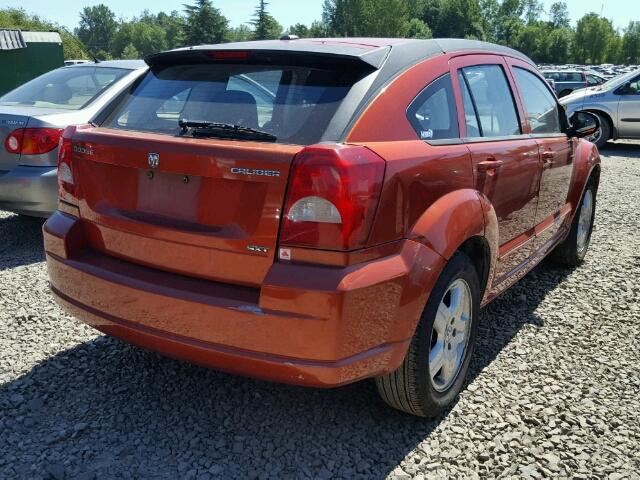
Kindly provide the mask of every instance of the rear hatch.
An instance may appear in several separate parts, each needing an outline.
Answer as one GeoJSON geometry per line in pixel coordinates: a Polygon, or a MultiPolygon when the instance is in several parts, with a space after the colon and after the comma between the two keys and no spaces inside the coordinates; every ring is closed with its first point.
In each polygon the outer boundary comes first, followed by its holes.
{"type": "Polygon", "coordinates": [[[290,167],[296,154],[307,145],[321,141],[333,116],[357,80],[369,69],[351,69],[319,68],[298,64],[288,55],[286,61],[265,60],[252,62],[240,55],[218,61],[211,56],[155,66],[112,110],[98,119],[100,127],[78,130],[74,136],[74,162],[79,180],[80,214],[83,219],[90,248],[140,264],[176,273],[219,281],[255,286],[260,285],[274,260],[281,214],[290,167]],[[181,128],[187,120],[197,126],[181,128]]]}
{"type": "Polygon", "coordinates": [[[76,149],[77,172],[81,182],[80,214],[84,220],[88,241],[93,249],[137,263],[178,273],[221,281],[252,285],[260,284],[273,260],[281,210],[290,163],[301,147],[296,146],[222,141],[211,139],[176,139],[162,135],[115,131],[99,128],[77,133],[82,149],[76,149]],[[149,157],[157,167],[150,167],[149,157]]]}

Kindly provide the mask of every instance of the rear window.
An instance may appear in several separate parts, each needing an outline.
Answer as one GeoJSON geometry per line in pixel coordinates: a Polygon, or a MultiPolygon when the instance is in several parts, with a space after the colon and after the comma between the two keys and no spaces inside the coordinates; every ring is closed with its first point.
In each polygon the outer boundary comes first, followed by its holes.
{"type": "Polygon", "coordinates": [[[78,110],[87,106],[111,85],[118,80],[128,74],[131,70],[103,67],[86,67],[61,68],[47,73],[13,90],[0,98],[0,105],[34,106],[44,108],[50,108],[70,110],[78,110]]]}
{"type": "Polygon", "coordinates": [[[309,144],[319,141],[328,124],[353,84],[353,76],[342,69],[333,70],[296,66],[231,64],[185,64],[168,66],[148,73],[106,120],[103,125],[111,128],[174,135],[180,134],[179,120],[232,124],[259,130],[275,135],[278,143],[309,144]]]}

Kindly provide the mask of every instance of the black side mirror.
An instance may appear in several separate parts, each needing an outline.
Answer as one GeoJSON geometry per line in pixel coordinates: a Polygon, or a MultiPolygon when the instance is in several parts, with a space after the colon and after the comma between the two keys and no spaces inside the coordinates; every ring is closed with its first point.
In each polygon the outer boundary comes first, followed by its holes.
{"type": "Polygon", "coordinates": [[[568,133],[569,136],[574,137],[581,138],[593,135],[600,129],[600,121],[598,117],[591,112],[583,111],[577,111],[569,118],[570,126],[568,133]]]}

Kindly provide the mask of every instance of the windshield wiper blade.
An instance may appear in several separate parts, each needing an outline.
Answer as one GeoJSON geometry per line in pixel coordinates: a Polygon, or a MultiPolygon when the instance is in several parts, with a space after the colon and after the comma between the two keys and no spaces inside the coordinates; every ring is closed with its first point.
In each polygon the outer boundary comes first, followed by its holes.
{"type": "Polygon", "coordinates": [[[210,137],[210,136],[223,138],[272,141],[276,141],[277,137],[270,133],[249,127],[227,123],[202,121],[181,119],[177,122],[181,130],[179,134],[184,135],[191,130],[191,135],[195,137],[210,137]]]}

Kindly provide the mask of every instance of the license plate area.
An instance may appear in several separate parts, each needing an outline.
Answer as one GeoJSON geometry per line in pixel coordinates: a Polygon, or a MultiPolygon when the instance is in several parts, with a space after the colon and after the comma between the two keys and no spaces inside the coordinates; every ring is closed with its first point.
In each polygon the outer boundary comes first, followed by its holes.
{"type": "Polygon", "coordinates": [[[137,211],[167,218],[191,222],[196,222],[198,213],[198,202],[200,195],[202,177],[184,175],[154,171],[142,171],[138,173],[137,211]]]}

